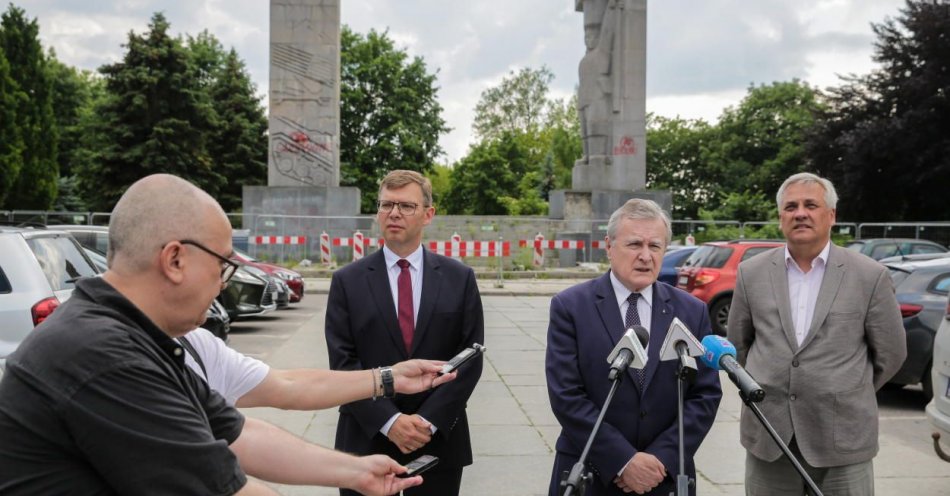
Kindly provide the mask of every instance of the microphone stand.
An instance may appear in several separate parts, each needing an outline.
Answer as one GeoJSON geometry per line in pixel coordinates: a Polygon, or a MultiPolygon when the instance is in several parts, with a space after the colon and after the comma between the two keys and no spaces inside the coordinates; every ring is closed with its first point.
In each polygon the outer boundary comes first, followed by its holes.
{"type": "Polygon", "coordinates": [[[688,354],[688,346],[681,341],[674,344],[679,357],[677,371],[678,410],[677,414],[678,430],[678,441],[679,471],[676,477],[676,496],[689,496],[689,487],[692,482],[685,472],[684,422],[683,414],[684,406],[685,386],[695,384],[697,369],[695,359],[688,354]]]}
{"type": "Polygon", "coordinates": [[[579,459],[572,467],[569,473],[565,471],[562,475],[562,480],[560,486],[564,489],[563,496],[570,496],[575,494],[579,496],[584,496],[586,492],[587,486],[594,476],[590,470],[585,471],[585,464],[594,440],[598,432],[608,408],[626,370],[616,374],[607,397],[579,459]]]}
{"type": "Polygon", "coordinates": [[[740,397],[745,405],[753,412],[759,421],[767,431],[786,457],[792,464],[809,489],[811,495],[816,496],[823,496],[823,494],[798,461],[788,447],[782,440],[774,429],[770,424],[756,404],[752,401],[740,390],[740,397]]]}

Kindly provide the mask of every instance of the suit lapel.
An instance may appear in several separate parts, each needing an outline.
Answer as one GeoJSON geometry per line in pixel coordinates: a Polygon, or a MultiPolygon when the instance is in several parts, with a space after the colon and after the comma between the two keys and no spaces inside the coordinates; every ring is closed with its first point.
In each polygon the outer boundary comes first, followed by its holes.
{"type": "MultiPolygon", "coordinates": [[[[659,353],[668,332],[673,316],[672,308],[670,303],[671,297],[669,293],[662,285],[653,283],[653,296],[648,358],[644,382],[644,390],[641,394],[648,388],[659,366],[659,353]]],[[[632,369],[630,374],[634,374],[632,369]]]]}
{"type": "Polygon", "coordinates": [[[841,248],[832,245],[828,257],[828,262],[826,265],[813,314],[813,318],[809,326],[808,332],[802,344],[801,349],[805,348],[814,338],[822,322],[823,323],[829,312],[841,283],[845,270],[844,263],[837,261],[836,251],[841,248]]]}
{"type": "Polygon", "coordinates": [[[784,254],[784,249],[776,249],[772,257],[772,267],[770,271],[770,276],[773,292],[775,296],[775,303],[779,311],[781,325],[791,349],[797,352],[798,346],[794,325],[791,316],[790,300],[788,290],[788,280],[787,269],[784,254]]]}
{"type": "Polygon", "coordinates": [[[625,331],[623,321],[620,315],[619,308],[617,304],[615,292],[613,290],[608,273],[598,278],[594,286],[596,298],[596,307],[602,322],[604,331],[608,334],[611,343],[611,347],[616,346],[625,331]]]}
{"type": "Polygon", "coordinates": [[[369,256],[373,258],[367,266],[366,283],[381,318],[395,346],[404,357],[408,358],[399,327],[387,269],[385,263],[385,258],[381,249],[369,256]]]}
{"type": "Polygon", "coordinates": [[[441,288],[442,279],[439,260],[423,247],[423,271],[422,292],[420,302],[420,307],[417,316],[413,337],[411,357],[418,347],[428,329],[428,324],[431,319],[432,313],[441,288]]]}

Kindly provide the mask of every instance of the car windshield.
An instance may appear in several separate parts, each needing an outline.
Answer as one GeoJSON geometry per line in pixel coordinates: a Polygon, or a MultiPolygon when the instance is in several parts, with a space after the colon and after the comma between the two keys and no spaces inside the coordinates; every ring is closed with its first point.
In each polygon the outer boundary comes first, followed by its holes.
{"type": "Polygon", "coordinates": [[[860,251],[862,250],[864,243],[862,242],[850,242],[845,245],[845,248],[855,251],[861,252],[860,251]]]}
{"type": "Polygon", "coordinates": [[[246,253],[236,248],[232,248],[235,255],[246,260],[250,262],[258,262],[258,260],[246,253]]]}
{"type": "Polygon", "coordinates": [[[685,267],[694,267],[717,268],[723,267],[734,250],[728,247],[713,245],[703,245],[696,250],[683,265],[685,267]]]}

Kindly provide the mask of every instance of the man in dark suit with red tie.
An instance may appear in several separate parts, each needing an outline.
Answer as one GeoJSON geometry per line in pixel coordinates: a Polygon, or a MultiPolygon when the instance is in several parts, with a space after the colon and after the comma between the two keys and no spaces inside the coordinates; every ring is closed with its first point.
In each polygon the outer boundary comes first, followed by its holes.
{"type": "MultiPolygon", "coordinates": [[[[382,249],[337,271],[332,280],[327,304],[326,335],[331,369],[352,370],[382,367],[382,377],[387,377],[385,367],[410,358],[448,360],[467,347],[484,342],[484,322],[480,297],[472,269],[450,258],[431,253],[422,247],[423,229],[434,217],[430,180],[415,171],[398,170],[390,172],[382,181],[379,189],[377,221],[385,242],[382,249]]],[[[404,464],[424,454],[439,456],[439,465],[423,474],[424,483],[403,493],[413,495],[458,495],[463,467],[472,464],[471,442],[465,408],[481,374],[483,360],[479,357],[459,371],[456,380],[424,393],[389,397],[391,389],[387,384],[379,397],[341,406],[335,445],[338,450],[359,454],[384,453],[404,464]]],[[[341,495],[356,494],[342,489],[341,495]]]]}
{"type": "MultiPolygon", "coordinates": [[[[659,361],[659,353],[671,323],[677,316],[699,340],[712,331],[706,305],[686,292],[657,281],[663,255],[671,238],[670,219],[653,200],[632,199],[612,214],[608,223],[606,240],[610,271],[597,279],[569,288],[552,298],[546,357],[546,376],[551,407],[562,428],[556,447],[556,455],[548,495],[561,495],[560,476],[577,462],[612,386],[607,376],[610,366],[606,358],[629,326],[642,325],[649,333],[647,366],[641,372],[628,368],[592,446],[587,464],[595,474],[586,494],[592,496],[634,493],[666,496],[674,491],[678,465],[677,392],[676,361],[659,361]]],[[[694,479],[693,455],[713,424],[721,395],[718,373],[700,364],[696,380],[684,393],[684,440],[686,471],[694,479]]]]}

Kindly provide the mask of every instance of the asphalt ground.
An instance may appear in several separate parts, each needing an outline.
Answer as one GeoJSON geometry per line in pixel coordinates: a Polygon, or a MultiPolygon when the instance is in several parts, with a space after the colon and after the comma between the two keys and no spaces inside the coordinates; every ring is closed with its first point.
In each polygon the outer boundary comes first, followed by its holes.
{"type": "MultiPolygon", "coordinates": [[[[461,495],[546,495],[559,427],[550,409],[544,379],[544,355],[550,296],[579,280],[505,280],[500,288],[495,280],[480,280],[485,315],[487,355],[483,375],[468,406],[476,462],[464,471],[461,495]]],[[[940,461],[933,452],[930,434],[932,429],[924,414],[925,401],[918,387],[880,392],[880,452],[874,464],[877,495],[914,496],[950,495],[950,464],[940,461]]],[[[328,362],[324,332],[327,279],[307,279],[308,293],[300,304],[262,318],[234,323],[230,345],[238,350],[261,359],[278,368],[327,367],[328,362]]],[[[723,375],[723,399],[714,425],[696,456],[698,495],[742,495],[745,452],[738,442],[738,424],[741,402],[733,384],[723,375]]],[[[266,420],[312,442],[332,447],[337,417],[336,409],[316,412],[289,412],[266,408],[244,409],[245,414],[266,420]]],[[[336,489],[274,485],[284,495],[335,495],[336,489]]]]}

